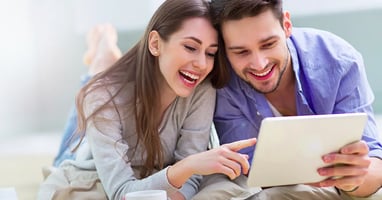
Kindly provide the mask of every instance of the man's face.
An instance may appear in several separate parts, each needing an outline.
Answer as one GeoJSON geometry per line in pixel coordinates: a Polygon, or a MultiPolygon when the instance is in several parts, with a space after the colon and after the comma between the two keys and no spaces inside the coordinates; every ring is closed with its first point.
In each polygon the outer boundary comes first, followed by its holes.
{"type": "Polygon", "coordinates": [[[291,23],[289,17],[289,13],[285,13],[284,16],[283,27],[270,10],[268,10],[255,17],[248,17],[238,20],[231,20],[227,21],[222,24],[222,32],[225,43],[225,47],[228,58],[234,70],[240,77],[251,85],[256,90],[262,93],[269,93],[275,91],[282,81],[283,75],[287,68],[290,68],[289,53],[286,43],[286,39],[291,35],[291,23]]]}

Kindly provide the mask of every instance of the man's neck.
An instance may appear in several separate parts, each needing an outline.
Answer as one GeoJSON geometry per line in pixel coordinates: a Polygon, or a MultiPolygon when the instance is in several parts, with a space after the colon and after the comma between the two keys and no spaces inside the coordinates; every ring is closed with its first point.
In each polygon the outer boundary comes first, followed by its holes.
{"type": "Polygon", "coordinates": [[[295,90],[296,86],[296,80],[292,65],[290,63],[278,87],[274,92],[267,94],[265,94],[265,96],[270,103],[284,116],[293,116],[297,115],[295,90]]]}

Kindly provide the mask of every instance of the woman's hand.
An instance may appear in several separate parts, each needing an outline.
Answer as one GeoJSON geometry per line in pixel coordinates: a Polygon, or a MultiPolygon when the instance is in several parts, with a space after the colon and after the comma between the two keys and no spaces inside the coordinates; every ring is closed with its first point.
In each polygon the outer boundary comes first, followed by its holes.
{"type": "Polygon", "coordinates": [[[238,153],[237,151],[247,147],[252,146],[256,143],[256,139],[249,139],[247,140],[243,140],[223,145],[217,148],[201,153],[190,156],[188,164],[190,168],[194,169],[194,174],[207,175],[217,173],[221,173],[227,175],[230,179],[234,179],[242,174],[240,173],[248,174],[249,168],[248,155],[238,153]]]}
{"type": "Polygon", "coordinates": [[[252,146],[256,143],[256,138],[251,139],[243,140],[223,145],[217,148],[203,152],[192,155],[178,162],[174,165],[168,169],[167,175],[170,182],[173,186],[177,187],[181,187],[188,178],[194,174],[203,175],[208,175],[212,174],[219,173],[227,175],[230,179],[234,179],[242,174],[241,173],[247,174],[249,170],[248,156],[237,152],[241,149],[252,146]]]}

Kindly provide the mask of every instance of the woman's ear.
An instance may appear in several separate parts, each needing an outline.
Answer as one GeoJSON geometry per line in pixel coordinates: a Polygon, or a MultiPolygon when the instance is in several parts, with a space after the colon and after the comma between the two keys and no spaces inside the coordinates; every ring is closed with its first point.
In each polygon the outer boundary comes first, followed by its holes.
{"type": "Polygon", "coordinates": [[[154,56],[159,56],[160,54],[159,48],[160,46],[160,36],[158,32],[154,30],[149,33],[148,44],[149,49],[150,53],[154,56]]]}

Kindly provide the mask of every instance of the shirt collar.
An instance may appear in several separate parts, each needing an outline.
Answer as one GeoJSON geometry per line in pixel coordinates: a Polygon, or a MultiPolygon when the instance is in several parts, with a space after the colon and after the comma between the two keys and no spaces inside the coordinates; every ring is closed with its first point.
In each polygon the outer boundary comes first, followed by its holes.
{"type": "Polygon", "coordinates": [[[287,46],[289,50],[291,58],[292,68],[293,66],[293,72],[295,73],[296,81],[296,86],[298,90],[299,93],[301,93],[303,92],[300,78],[300,66],[297,51],[293,43],[289,37],[287,40],[287,46]]]}

